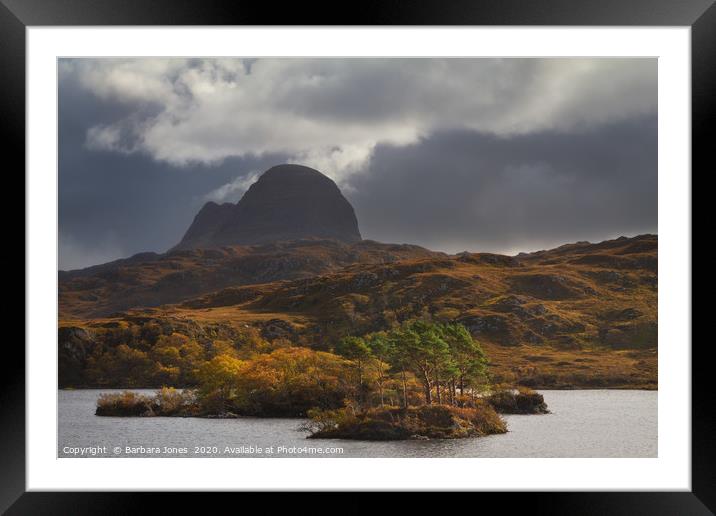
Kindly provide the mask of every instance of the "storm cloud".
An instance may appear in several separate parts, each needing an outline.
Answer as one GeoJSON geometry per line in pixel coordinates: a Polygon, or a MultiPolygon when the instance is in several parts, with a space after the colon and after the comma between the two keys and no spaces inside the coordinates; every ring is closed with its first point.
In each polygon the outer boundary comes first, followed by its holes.
{"type": "Polygon", "coordinates": [[[365,234],[377,240],[420,243],[426,247],[453,252],[464,250],[509,253],[542,249],[575,240],[599,240],[624,234],[630,235],[656,231],[657,211],[657,117],[644,117],[587,130],[567,133],[541,132],[509,137],[463,131],[441,132],[408,148],[377,147],[370,172],[356,179],[350,195],[365,234]]]}
{"type": "Polygon", "coordinates": [[[510,252],[542,248],[574,240],[597,240],[614,236],[656,231],[657,214],[656,59],[62,59],[59,80],[60,268],[75,268],[147,250],[163,251],[177,242],[204,201],[235,202],[262,171],[279,162],[310,164],[335,179],[355,208],[363,236],[377,240],[415,243],[435,249],[510,252]]]}

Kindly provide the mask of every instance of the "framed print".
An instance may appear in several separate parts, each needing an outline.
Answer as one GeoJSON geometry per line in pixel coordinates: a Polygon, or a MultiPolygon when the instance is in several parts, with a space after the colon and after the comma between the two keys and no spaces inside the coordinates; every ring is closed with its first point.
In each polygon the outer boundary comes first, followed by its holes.
{"type": "Polygon", "coordinates": [[[92,514],[107,508],[140,511],[139,500],[117,491],[530,491],[517,498],[530,507],[548,495],[551,513],[710,514],[715,505],[712,430],[703,345],[692,345],[692,170],[712,161],[705,129],[713,116],[713,61],[715,9],[709,1],[635,3],[617,8],[602,3],[546,1],[536,4],[426,3],[421,6],[374,4],[347,20],[315,15],[315,7],[271,13],[252,3],[215,4],[152,2],[143,9],[113,2],[5,2],[2,8],[3,126],[9,153],[25,171],[26,232],[25,351],[13,346],[4,392],[3,505],[11,514],[73,512],[79,499],[92,514]]]}

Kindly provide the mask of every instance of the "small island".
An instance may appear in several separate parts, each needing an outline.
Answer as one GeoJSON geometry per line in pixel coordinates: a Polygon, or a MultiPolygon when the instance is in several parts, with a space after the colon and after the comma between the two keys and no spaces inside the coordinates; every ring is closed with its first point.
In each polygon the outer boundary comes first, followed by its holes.
{"type": "Polygon", "coordinates": [[[498,413],[541,414],[549,412],[542,395],[523,387],[518,390],[492,385],[487,370],[487,356],[465,327],[459,324],[413,320],[386,332],[377,332],[360,337],[348,336],[339,340],[330,352],[315,351],[308,348],[282,347],[267,353],[253,353],[242,360],[233,347],[227,346],[197,369],[197,386],[185,389],[162,387],[153,397],[129,391],[99,395],[96,412],[98,416],[147,417],[158,416],[224,418],[249,417],[293,417],[310,419],[303,426],[311,438],[330,438],[380,440],[477,437],[507,432],[507,426],[498,413]]]}
{"type": "Polygon", "coordinates": [[[477,437],[508,432],[506,423],[488,403],[480,402],[469,408],[463,408],[446,405],[427,405],[406,408],[388,407],[372,409],[360,412],[343,409],[332,411],[318,411],[310,414],[311,419],[303,428],[309,431],[309,438],[327,438],[369,440],[444,439],[477,437]]]}

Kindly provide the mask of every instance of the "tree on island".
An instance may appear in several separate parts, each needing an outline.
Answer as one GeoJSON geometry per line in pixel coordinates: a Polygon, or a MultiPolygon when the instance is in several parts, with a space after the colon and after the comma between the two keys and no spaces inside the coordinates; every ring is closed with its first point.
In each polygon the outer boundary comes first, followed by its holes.
{"type": "Polygon", "coordinates": [[[488,362],[487,358],[479,343],[474,340],[468,330],[462,324],[449,323],[442,326],[443,337],[448,345],[454,365],[454,370],[457,374],[457,386],[455,375],[450,377],[451,398],[455,400],[457,387],[460,391],[460,397],[464,396],[465,387],[469,385],[474,387],[490,383],[487,366],[488,362]]]}
{"type": "Polygon", "coordinates": [[[335,348],[336,354],[350,360],[354,364],[357,374],[358,392],[358,396],[361,402],[365,395],[364,383],[364,371],[365,363],[371,356],[371,349],[362,337],[348,336],[339,340],[335,348]]]}
{"type": "MultiPolygon", "coordinates": [[[[377,332],[367,336],[366,341],[373,359],[372,362],[376,372],[376,383],[378,387],[381,407],[385,405],[385,385],[388,379],[386,372],[390,367],[389,361],[390,361],[392,343],[385,332],[377,332]]],[[[403,383],[404,387],[404,397],[406,394],[405,383],[403,383]]]]}
{"type": "Polygon", "coordinates": [[[356,369],[361,403],[368,386],[365,382],[364,373],[367,363],[375,372],[375,383],[377,387],[381,406],[385,405],[385,385],[389,378],[386,374],[386,365],[389,372],[399,373],[402,386],[403,407],[409,407],[407,373],[411,372],[422,386],[425,403],[429,405],[434,401],[438,404],[443,404],[445,391],[450,405],[457,405],[457,389],[463,397],[466,388],[470,387],[472,392],[477,388],[488,383],[487,370],[487,359],[479,343],[475,341],[465,327],[457,323],[439,324],[423,320],[413,320],[405,323],[387,332],[376,332],[363,337],[349,336],[341,339],[335,349],[336,353],[350,360],[356,369]]]}

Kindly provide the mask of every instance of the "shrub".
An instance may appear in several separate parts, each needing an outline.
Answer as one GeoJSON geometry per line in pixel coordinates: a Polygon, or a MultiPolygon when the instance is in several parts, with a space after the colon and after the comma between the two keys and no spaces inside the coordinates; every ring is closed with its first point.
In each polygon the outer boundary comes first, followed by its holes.
{"type": "Polygon", "coordinates": [[[475,437],[507,432],[506,424],[488,403],[478,400],[474,408],[461,408],[445,405],[429,405],[407,408],[387,407],[370,409],[356,415],[346,408],[328,411],[313,410],[309,414],[311,421],[303,428],[311,432],[310,438],[337,438],[367,440],[392,440],[416,438],[452,438],[475,437]]]}
{"type": "Polygon", "coordinates": [[[96,416],[159,416],[192,415],[196,412],[195,397],[193,391],[188,390],[180,391],[173,388],[162,388],[156,392],[154,396],[148,396],[129,391],[118,393],[101,393],[97,402],[96,416]]]}
{"type": "Polygon", "coordinates": [[[162,387],[155,395],[152,401],[155,406],[155,411],[158,415],[167,416],[176,415],[190,411],[193,407],[196,400],[194,392],[190,390],[179,390],[172,388],[162,387]]]}
{"type": "Polygon", "coordinates": [[[486,398],[487,402],[499,413],[512,414],[541,414],[548,413],[549,411],[542,395],[526,387],[520,387],[517,391],[509,389],[497,391],[486,398]]]}
{"type": "Polygon", "coordinates": [[[131,391],[126,391],[119,393],[101,393],[97,402],[96,415],[101,416],[146,416],[155,415],[153,411],[151,398],[131,391]]]}
{"type": "Polygon", "coordinates": [[[349,395],[351,388],[349,379],[350,363],[334,354],[316,351],[306,348],[291,347],[278,349],[269,354],[259,355],[245,362],[237,379],[235,395],[231,403],[232,410],[239,414],[261,416],[304,417],[311,408],[332,409],[343,406],[345,398],[349,395]]]}

